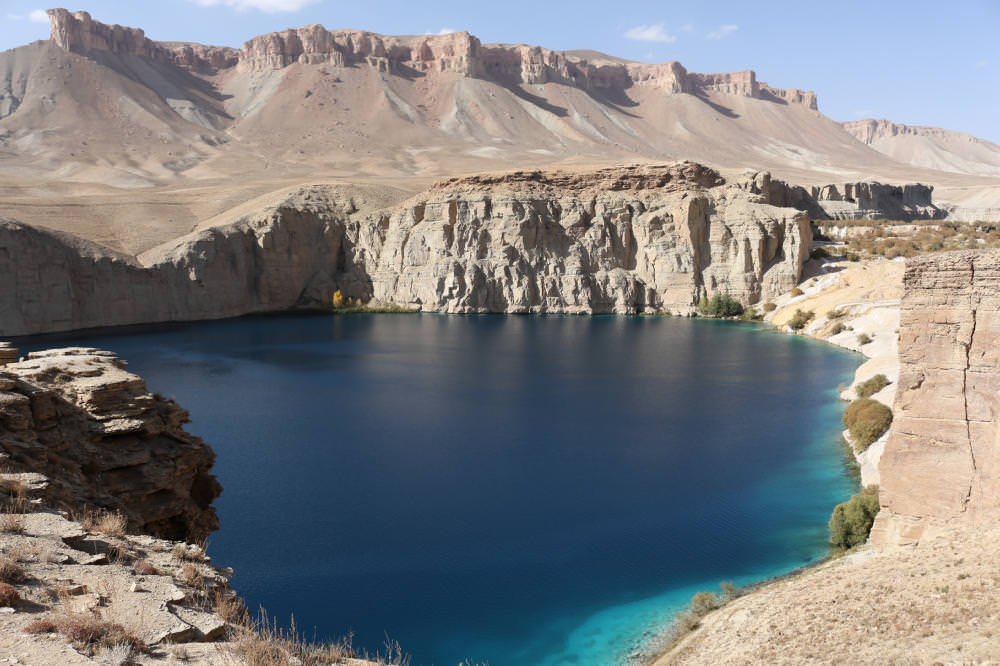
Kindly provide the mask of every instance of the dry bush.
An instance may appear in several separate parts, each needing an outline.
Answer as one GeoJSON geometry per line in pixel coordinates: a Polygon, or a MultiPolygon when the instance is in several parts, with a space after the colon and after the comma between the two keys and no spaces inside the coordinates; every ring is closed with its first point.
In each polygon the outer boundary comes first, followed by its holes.
{"type": "MultiPolygon", "coordinates": [[[[313,644],[306,641],[297,630],[293,617],[290,629],[279,628],[276,622],[269,622],[267,615],[262,610],[260,619],[246,625],[239,631],[233,644],[233,650],[247,666],[325,666],[341,663],[344,659],[356,657],[348,638],[338,643],[326,644],[313,644]]],[[[394,651],[388,651],[385,658],[376,658],[376,663],[408,666],[409,660],[398,648],[398,644],[393,644],[394,651]]]]}
{"type": "Polygon", "coordinates": [[[15,607],[21,600],[20,594],[18,592],[13,586],[7,583],[0,582],[0,607],[15,607]]]}
{"type": "Polygon", "coordinates": [[[108,555],[110,560],[117,563],[127,565],[132,563],[136,559],[127,543],[117,543],[119,544],[114,544],[109,547],[108,555]]]}
{"type": "Polygon", "coordinates": [[[127,524],[125,517],[120,512],[88,512],[80,521],[83,529],[90,533],[97,533],[119,538],[124,537],[127,524]]]}
{"type": "Polygon", "coordinates": [[[60,619],[56,624],[57,631],[73,642],[86,646],[95,647],[113,648],[119,645],[129,645],[132,650],[146,654],[150,653],[150,649],[141,639],[130,633],[121,625],[116,623],[105,621],[96,616],[79,614],[73,614],[60,619]]]}
{"type": "Polygon", "coordinates": [[[23,631],[28,634],[35,634],[56,633],[58,629],[55,623],[49,620],[41,619],[33,621],[26,626],[23,631]]]}
{"type": "Polygon", "coordinates": [[[191,545],[183,543],[178,543],[172,548],[171,553],[173,557],[183,560],[196,561],[203,561],[205,558],[204,550],[200,547],[196,545],[191,545]]]}
{"type": "Polygon", "coordinates": [[[6,556],[0,556],[0,583],[15,584],[25,582],[28,578],[23,568],[13,560],[6,556]]]}
{"type": "Polygon", "coordinates": [[[214,608],[215,612],[225,621],[231,624],[239,626],[245,626],[249,620],[249,616],[248,611],[242,599],[236,594],[230,591],[216,590],[214,608]]]}
{"type": "Polygon", "coordinates": [[[132,663],[132,659],[134,650],[130,644],[126,643],[120,643],[113,646],[107,647],[97,656],[103,666],[125,666],[132,663]]]}
{"type": "Polygon", "coordinates": [[[141,559],[136,562],[133,568],[133,572],[138,575],[158,575],[160,574],[159,570],[146,559],[141,559]]]}
{"type": "Polygon", "coordinates": [[[0,533],[24,534],[25,528],[23,517],[16,513],[6,513],[1,515],[0,516],[0,533]]]}
{"type": "Polygon", "coordinates": [[[180,579],[183,583],[192,587],[199,588],[203,586],[204,582],[204,578],[200,570],[194,565],[189,563],[184,565],[181,572],[180,579]]]}

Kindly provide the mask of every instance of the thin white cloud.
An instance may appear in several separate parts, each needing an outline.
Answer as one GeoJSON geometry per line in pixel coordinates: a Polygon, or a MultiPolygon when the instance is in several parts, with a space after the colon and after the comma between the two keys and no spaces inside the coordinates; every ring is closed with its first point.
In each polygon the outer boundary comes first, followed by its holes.
{"type": "Polygon", "coordinates": [[[681,26],[680,30],[684,32],[688,32],[689,33],[694,31],[694,26],[692,23],[688,23],[681,26]]]}
{"type": "Polygon", "coordinates": [[[444,35],[454,33],[459,31],[447,27],[445,27],[434,33],[428,33],[426,34],[444,35]]]}
{"type": "Polygon", "coordinates": [[[623,34],[628,39],[636,41],[671,43],[676,42],[676,36],[668,34],[664,23],[659,24],[641,25],[631,28],[623,34]]]}
{"type": "Polygon", "coordinates": [[[35,9],[29,13],[28,18],[29,21],[41,23],[49,23],[49,18],[45,10],[39,9],[35,9]]]}
{"type": "Polygon", "coordinates": [[[738,25],[733,24],[721,25],[717,30],[710,32],[705,36],[709,39],[720,39],[724,38],[738,30],[738,25]]]}
{"type": "Polygon", "coordinates": [[[240,11],[255,9],[266,13],[289,12],[295,12],[307,6],[320,2],[322,0],[191,0],[197,4],[204,7],[221,6],[230,7],[240,11]]]}

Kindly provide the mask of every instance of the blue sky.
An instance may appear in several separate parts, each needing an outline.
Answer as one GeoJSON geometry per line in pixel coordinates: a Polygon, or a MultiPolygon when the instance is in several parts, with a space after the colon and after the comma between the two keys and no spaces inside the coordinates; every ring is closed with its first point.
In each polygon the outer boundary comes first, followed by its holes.
{"type": "MultiPolygon", "coordinates": [[[[647,62],[678,60],[691,71],[707,72],[755,69],[759,78],[774,86],[813,89],[818,93],[821,111],[840,121],[872,116],[910,124],[934,125],[970,133],[1000,143],[1000,0],[940,0],[811,2],[803,1],[740,2],[679,0],[616,2],[579,0],[569,3],[535,0],[414,2],[409,0],[155,0],[88,0],[84,6],[68,6],[69,10],[87,9],[97,20],[143,28],[152,39],[238,46],[254,35],[317,22],[329,28],[359,28],[387,34],[408,34],[467,29],[485,42],[524,42],[560,50],[586,48],[647,62]]],[[[38,22],[39,0],[0,0],[0,50],[48,37],[47,23],[38,22]]]]}

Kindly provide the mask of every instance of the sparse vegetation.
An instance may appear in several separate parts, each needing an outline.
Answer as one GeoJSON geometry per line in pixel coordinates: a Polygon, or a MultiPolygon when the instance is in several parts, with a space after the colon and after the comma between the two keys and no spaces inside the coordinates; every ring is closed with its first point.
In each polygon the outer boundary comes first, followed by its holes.
{"type": "Polygon", "coordinates": [[[794,330],[801,330],[814,318],[814,311],[804,311],[798,308],[791,319],[789,320],[788,325],[794,330]]]}
{"type": "Polygon", "coordinates": [[[856,387],[855,391],[858,398],[868,398],[883,389],[891,383],[885,375],[880,373],[861,383],[856,387]]]}
{"type": "Polygon", "coordinates": [[[764,312],[768,313],[774,311],[777,307],[775,303],[772,302],[768,302],[763,305],[763,308],[764,312]]]}
{"type": "Polygon", "coordinates": [[[740,316],[744,311],[743,305],[737,300],[725,293],[717,293],[710,299],[704,297],[699,301],[698,310],[701,315],[721,317],[731,317],[740,316]]]}
{"type": "Polygon", "coordinates": [[[763,319],[763,314],[758,312],[754,307],[749,307],[743,311],[739,318],[744,321],[759,321],[763,319]]]}
{"type": "Polygon", "coordinates": [[[143,559],[136,562],[133,568],[133,572],[138,575],[159,575],[160,573],[158,569],[147,560],[143,559]]]}
{"type": "Polygon", "coordinates": [[[828,258],[831,256],[829,252],[826,248],[821,246],[813,248],[810,254],[811,259],[815,260],[819,260],[828,258]]]}
{"type": "Polygon", "coordinates": [[[124,538],[127,525],[125,517],[121,513],[115,512],[89,512],[84,515],[80,521],[83,529],[90,533],[102,534],[113,537],[124,538]]]}
{"type": "Polygon", "coordinates": [[[792,297],[796,297],[801,296],[804,294],[803,290],[797,287],[794,287],[789,293],[792,297]]]}
{"type": "Polygon", "coordinates": [[[339,289],[333,295],[331,303],[332,309],[335,313],[346,314],[399,313],[413,313],[417,310],[400,306],[389,304],[373,306],[366,305],[360,298],[345,297],[339,289]]]}
{"type": "Polygon", "coordinates": [[[56,631],[75,643],[79,646],[92,649],[97,648],[113,648],[119,645],[127,645],[134,651],[147,654],[151,651],[142,639],[127,631],[121,624],[105,621],[94,615],[72,614],[61,618],[55,623],[56,631]]]}
{"type": "Polygon", "coordinates": [[[835,319],[839,319],[843,317],[847,314],[845,310],[838,308],[836,308],[827,312],[827,318],[832,320],[835,319]]]}
{"type": "Polygon", "coordinates": [[[845,410],[842,418],[844,426],[849,430],[854,447],[859,453],[865,450],[888,430],[892,422],[892,413],[890,409],[881,403],[870,398],[859,398],[851,403],[845,410]]]}
{"type": "Polygon", "coordinates": [[[28,578],[23,568],[13,560],[6,556],[0,556],[0,583],[17,584],[25,582],[28,578]]]}
{"type": "Polygon", "coordinates": [[[25,530],[24,521],[21,515],[14,513],[5,513],[0,516],[0,533],[23,534],[25,530]]]}
{"type": "Polygon", "coordinates": [[[57,627],[55,623],[49,620],[43,619],[37,619],[26,625],[23,631],[28,634],[34,634],[57,633],[57,627]]]}
{"type": "Polygon", "coordinates": [[[825,236],[830,236],[833,227],[845,227],[860,231],[851,234],[847,242],[846,258],[850,261],[857,261],[863,256],[893,258],[908,257],[931,252],[960,249],[980,249],[1000,247],[1000,231],[996,224],[958,222],[934,220],[895,221],[887,220],[849,220],[821,223],[818,230],[825,236]]]}
{"type": "Polygon", "coordinates": [[[863,333],[857,335],[857,342],[862,346],[872,343],[872,339],[868,334],[863,333]]]}
{"type": "Polygon", "coordinates": [[[829,521],[830,541],[831,545],[837,549],[844,550],[863,544],[867,541],[874,519],[879,510],[878,486],[873,485],[867,487],[847,501],[836,506],[829,521]]]}
{"type": "Polygon", "coordinates": [[[0,607],[12,607],[17,605],[21,599],[20,595],[16,589],[11,585],[4,582],[0,582],[0,607]]]}
{"type": "Polygon", "coordinates": [[[836,335],[848,329],[842,322],[838,322],[830,329],[830,335],[836,335]]]}

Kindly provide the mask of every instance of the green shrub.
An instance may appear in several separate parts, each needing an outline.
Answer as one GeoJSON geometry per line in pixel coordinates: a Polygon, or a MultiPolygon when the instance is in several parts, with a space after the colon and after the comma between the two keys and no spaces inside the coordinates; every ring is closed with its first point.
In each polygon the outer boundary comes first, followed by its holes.
{"type": "Polygon", "coordinates": [[[845,550],[862,544],[867,541],[874,520],[879,510],[878,487],[873,485],[867,487],[847,501],[836,506],[829,521],[830,541],[831,545],[838,549],[845,550]]]}
{"type": "Polygon", "coordinates": [[[847,261],[852,262],[860,262],[860,257],[857,253],[851,252],[847,252],[846,257],[847,261]]]}
{"type": "Polygon", "coordinates": [[[868,398],[883,389],[891,383],[885,375],[880,373],[863,382],[856,387],[856,393],[859,398],[868,398]]]}
{"type": "Polygon", "coordinates": [[[764,312],[770,312],[774,311],[777,307],[775,303],[771,302],[768,302],[763,305],[763,308],[764,312]]]}
{"type": "Polygon", "coordinates": [[[798,308],[791,319],[789,320],[788,325],[794,330],[800,330],[805,327],[808,322],[811,321],[814,316],[814,311],[804,311],[798,308]]]}
{"type": "Polygon", "coordinates": [[[740,315],[740,319],[744,321],[759,321],[763,319],[763,314],[758,312],[754,307],[749,307],[740,315]]]}
{"type": "Polygon", "coordinates": [[[699,301],[698,308],[700,313],[704,315],[728,317],[739,316],[744,312],[744,307],[739,301],[724,293],[722,294],[717,293],[710,300],[704,297],[699,301]]]}
{"type": "Polygon", "coordinates": [[[816,260],[828,258],[830,257],[830,252],[823,247],[816,247],[812,250],[810,255],[812,259],[816,260]]]}
{"type": "Polygon", "coordinates": [[[845,310],[839,308],[835,308],[835,309],[828,311],[826,315],[828,319],[838,319],[843,317],[847,314],[845,310]]]}
{"type": "Polygon", "coordinates": [[[888,430],[893,420],[891,409],[881,403],[869,398],[859,398],[851,403],[845,410],[842,418],[844,426],[849,430],[855,449],[860,453],[865,450],[888,430]]]}
{"type": "Polygon", "coordinates": [[[800,289],[800,288],[796,287],[789,292],[791,296],[796,297],[803,295],[804,292],[800,289]]]}
{"type": "Polygon", "coordinates": [[[863,346],[868,344],[872,342],[872,338],[866,334],[862,333],[857,336],[857,340],[859,344],[863,346]]]}
{"type": "Polygon", "coordinates": [[[836,335],[848,329],[842,322],[837,322],[830,331],[830,335],[836,335]]]}

